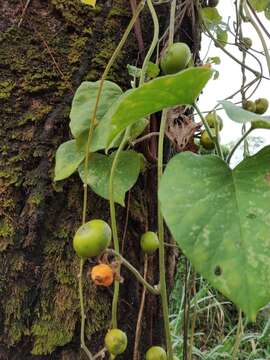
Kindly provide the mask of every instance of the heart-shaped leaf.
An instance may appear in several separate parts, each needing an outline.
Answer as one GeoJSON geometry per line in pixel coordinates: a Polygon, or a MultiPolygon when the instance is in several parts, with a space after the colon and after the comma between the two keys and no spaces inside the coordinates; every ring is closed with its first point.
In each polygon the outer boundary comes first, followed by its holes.
{"type": "Polygon", "coordinates": [[[75,140],[71,140],[61,144],[57,150],[56,155],[55,172],[55,176],[54,180],[57,181],[62,180],[68,177],[75,172],[78,167],[83,160],[85,156],[84,151],[78,151],[75,140]]]}
{"type": "Polygon", "coordinates": [[[169,163],[162,178],[159,194],[162,210],[165,220],[175,240],[197,270],[216,288],[241,308],[247,315],[250,320],[255,320],[257,312],[260,308],[270,302],[270,245],[270,147],[266,147],[254,156],[245,159],[233,170],[221,159],[212,155],[200,156],[189,152],[185,152],[175,156],[169,163]]]}
{"type": "MultiPolygon", "coordinates": [[[[90,121],[93,114],[97,96],[100,84],[100,81],[94,82],[90,82],[86,81],[81,83],[75,94],[72,102],[72,106],[70,114],[70,127],[72,135],[76,138],[80,136],[84,132],[88,130],[90,126],[90,121]]],[[[101,120],[104,115],[108,110],[118,99],[122,95],[122,91],[120,87],[116,84],[110,81],[105,81],[103,85],[96,118],[97,123],[101,120]]]]}
{"type": "MultiPolygon", "coordinates": [[[[130,189],[131,189],[136,182],[140,172],[141,160],[141,155],[133,151],[121,151],[115,171],[114,182],[114,201],[124,206],[125,193],[130,189]]],[[[94,192],[105,199],[109,199],[109,181],[111,168],[115,153],[114,153],[109,156],[97,153],[92,153],[90,157],[89,162],[87,181],[88,184],[94,192]]],[[[82,164],[79,169],[79,174],[83,182],[84,180],[84,165],[82,164]]]]}
{"type": "Polygon", "coordinates": [[[225,101],[219,101],[219,102],[223,107],[226,112],[227,116],[232,120],[239,123],[243,123],[252,122],[258,120],[264,121],[266,122],[270,122],[270,116],[263,116],[246,110],[241,107],[235,105],[229,101],[223,100],[225,101]]]}
{"type": "Polygon", "coordinates": [[[111,107],[95,130],[95,134],[91,149],[93,152],[99,150],[101,145],[100,140],[106,138],[108,147],[113,139],[127,127],[140,119],[165,108],[171,107],[182,104],[191,105],[195,102],[201,91],[211,77],[213,73],[211,69],[203,67],[197,67],[184,70],[176,74],[159,77],[146,83],[140,87],[135,89],[131,89],[121,96],[117,102],[111,107]]]}

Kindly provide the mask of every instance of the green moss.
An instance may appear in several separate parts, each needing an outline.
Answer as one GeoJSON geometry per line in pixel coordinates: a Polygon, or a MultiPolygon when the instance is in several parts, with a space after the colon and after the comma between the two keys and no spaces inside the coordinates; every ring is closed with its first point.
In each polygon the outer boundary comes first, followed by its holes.
{"type": "Polygon", "coordinates": [[[52,106],[48,105],[46,105],[36,104],[32,110],[25,113],[22,117],[18,122],[18,125],[23,125],[27,123],[28,122],[37,122],[43,120],[48,114],[52,109],[52,106]]]}
{"type": "Polygon", "coordinates": [[[84,36],[80,36],[76,34],[75,34],[71,37],[70,42],[70,47],[71,49],[68,55],[68,60],[71,65],[76,64],[78,64],[80,61],[85,47],[88,40],[88,37],[84,36]]]}
{"type": "Polygon", "coordinates": [[[2,99],[9,98],[11,94],[13,89],[15,88],[16,84],[15,82],[11,81],[3,81],[1,82],[0,83],[0,100],[2,99]]]}
{"type": "Polygon", "coordinates": [[[0,236],[6,237],[8,236],[12,236],[14,233],[14,227],[9,223],[5,220],[1,219],[0,220],[0,236]]]}
{"type": "Polygon", "coordinates": [[[63,324],[56,321],[49,316],[47,320],[42,320],[37,324],[32,327],[32,333],[36,339],[33,348],[31,352],[34,355],[39,355],[52,353],[54,349],[58,346],[62,346],[66,344],[72,340],[73,332],[66,328],[63,324]]]}

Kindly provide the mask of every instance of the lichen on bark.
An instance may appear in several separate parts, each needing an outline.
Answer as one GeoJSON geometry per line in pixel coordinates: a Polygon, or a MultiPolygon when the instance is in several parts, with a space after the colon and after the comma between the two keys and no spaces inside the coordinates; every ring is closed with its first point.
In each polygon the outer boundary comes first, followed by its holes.
{"type": "MultiPolygon", "coordinates": [[[[68,117],[73,93],[83,79],[98,80],[131,16],[126,0],[117,0],[110,6],[107,1],[100,1],[95,10],[82,4],[77,0],[55,0],[30,2],[20,25],[22,9],[19,1],[3,0],[0,5],[0,26],[1,30],[0,45],[0,102],[1,106],[0,131],[0,293],[0,349],[9,360],[20,351],[22,358],[31,358],[31,354],[36,355],[56,353],[61,354],[69,353],[69,347],[78,349],[79,309],[77,290],[78,261],[71,246],[73,233],[80,223],[82,199],[82,189],[79,177],[75,175],[68,181],[58,184],[53,183],[54,154],[58,145],[69,138],[68,117]]],[[[85,292],[87,320],[86,335],[94,351],[100,346],[104,332],[109,325],[111,293],[98,290],[85,281],[85,292]]],[[[122,85],[127,85],[125,73],[115,74],[119,68],[124,69],[128,60],[126,50],[119,57],[110,77],[122,85]]],[[[91,201],[95,203],[94,210],[88,216],[108,218],[108,204],[91,193],[91,201]]],[[[134,54],[135,44],[134,38],[128,45],[130,58],[134,54]]]]}

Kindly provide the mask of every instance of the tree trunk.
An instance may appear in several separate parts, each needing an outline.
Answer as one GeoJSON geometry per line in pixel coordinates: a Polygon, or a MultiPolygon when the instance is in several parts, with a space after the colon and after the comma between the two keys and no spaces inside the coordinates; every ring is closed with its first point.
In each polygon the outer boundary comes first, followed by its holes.
{"type": "MultiPolygon", "coordinates": [[[[131,14],[130,3],[126,0],[98,0],[95,9],[81,4],[79,0],[2,0],[0,6],[0,102],[1,106],[0,129],[0,336],[0,359],[57,359],[68,360],[85,358],[79,347],[79,330],[80,318],[77,283],[78,266],[79,262],[72,247],[72,238],[81,221],[82,203],[82,183],[77,175],[59,183],[53,183],[54,155],[59,144],[69,139],[69,114],[71,101],[75,90],[83,80],[98,80],[127,25],[131,14]]],[[[143,257],[140,253],[139,244],[140,234],[147,229],[156,230],[156,198],[153,190],[156,186],[156,171],[154,165],[140,177],[136,186],[129,194],[126,208],[117,207],[120,239],[126,230],[125,241],[121,244],[125,256],[143,273],[143,257]]],[[[85,301],[87,319],[86,336],[88,347],[94,352],[102,348],[104,335],[110,324],[112,289],[99,290],[85,280],[85,301]]],[[[132,359],[135,330],[142,289],[132,276],[123,269],[124,283],[121,287],[119,327],[128,333],[129,347],[122,359],[132,359]]],[[[147,293],[146,310],[143,317],[141,351],[152,343],[163,343],[163,337],[157,299],[147,293]]],[[[129,86],[126,68],[126,63],[135,64],[138,57],[136,34],[131,34],[127,43],[110,73],[109,79],[114,81],[124,88],[129,86]]],[[[99,218],[109,221],[109,203],[90,192],[88,219],[99,218]]],[[[197,53],[199,31],[192,27],[190,19],[191,15],[186,13],[184,23],[185,33],[178,32],[178,37],[187,39],[197,53]]],[[[149,13],[145,11],[142,17],[144,40],[147,45],[151,39],[149,13]]],[[[158,281],[155,255],[149,261],[149,281],[154,284],[158,281]]],[[[159,10],[164,27],[168,22],[168,5],[161,5],[159,10]]],[[[85,279],[87,270],[91,263],[85,265],[85,279]]]]}

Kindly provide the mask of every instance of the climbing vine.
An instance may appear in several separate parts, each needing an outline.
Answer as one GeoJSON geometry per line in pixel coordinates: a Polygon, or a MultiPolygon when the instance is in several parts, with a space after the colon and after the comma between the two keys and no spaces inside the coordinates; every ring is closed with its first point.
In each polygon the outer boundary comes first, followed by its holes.
{"type": "MultiPolygon", "coordinates": [[[[221,60],[217,57],[208,59],[204,64],[197,64],[189,46],[183,42],[173,42],[178,19],[176,15],[176,0],[169,1],[170,7],[169,25],[164,35],[160,34],[159,21],[155,7],[166,1],[141,0],[138,5],[128,26],[105,69],[100,80],[82,83],[75,92],[70,113],[70,128],[73,139],[61,144],[56,153],[55,181],[64,180],[77,170],[83,182],[82,226],[75,231],[73,245],[80,262],[80,270],[78,278],[81,313],[81,346],[89,360],[101,358],[107,351],[112,359],[125,352],[128,342],[127,336],[118,326],[119,289],[122,283],[121,266],[125,266],[148,291],[161,298],[166,348],[154,345],[147,350],[146,359],[175,359],[171,337],[166,280],[165,261],[164,220],[175,241],[196,271],[239,308],[239,320],[236,341],[232,354],[233,359],[237,358],[242,328],[242,311],[248,321],[255,321],[258,311],[270,301],[270,290],[266,285],[270,279],[270,250],[269,229],[270,172],[269,165],[270,147],[266,146],[254,156],[249,155],[248,135],[257,128],[270,129],[270,117],[264,115],[268,108],[268,100],[264,98],[250,100],[262,78],[269,80],[269,76],[264,74],[259,60],[259,70],[251,68],[246,60],[249,54],[254,57],[251,39],[245,36],[242,26],[243,22],[249,22],[257,33],[262,45],[265,62],[270,73],[269,53],[265,38],[269,34],[256,14],[263,11],[269,20],[270,5],[268,1],[235,1],[236,22],[233,29],[224,22],[217,8],[218,1],[196,2],[195,8],[202,31],[228,56],[238,63],[242,72],[242,83],[238,92],[220,102],[204,116],[196,101],[209,81],[218,81],[218,71],[214,68],[221,60]],[[148,120],[153,113],[159,122],[157,162],[158,198],[157,212],[158,234],[149,228],[141,237],[141,249],[146,255],[159,251],[159,284],[149,284],[136,268],[122,256],[119,244],[115,203],[125,206],[125,195],[136,182],[147,161],[143,154],[131,149],[136,138],[147,139],[148,120]],[[83,291],[83,269],[89,258],[96,261],[96,265],[90,269],[91,281],[97,286],[110,286],[114,283],[111,326],[106,335],[103,348],[93,356],[90,345],[85,342],[85,317],[83,291]],[[148,8],[153,22],[153,38],[141,68],[129,64],[128,70],[133,79],[132,88],[124,92],[116,83],[107,80],[107,75],[124,45],[129,34],[144,8],[148,8]],[[166,164],[164,160],[164,139],[173,111],[183,115],[182,129],[191,129],[185,145],[189,144],[189,150],[182,145],[181,150],[166,164]],[[242,135],[226,155],[220,141],[223,121],[217,112],[222,108],[232,121],[242,124],[242,135]],[[100,219],[87,219],[87,208],[94,205],[88,198],[88,186],[100,196],[108,200],[110,205],[110,225],[100,219]],[[229,32],[235,35],[235,45],[241,50],[242,59],[237,58],[226,50],[229,32]],[[231,157],[244,141],[244,159],[235,169],[230,168],[231,157]],[[245,75],[248,70],[255,78],[247,84],[245,75]],[[232,100],[237,93],[241,93],[241,105],[232,100]],[[194,112],[199,116],[200,124],[194,126],[194,112]],[[165,37],[164,48],[160,49],[160,37],[165,37]]],[[[84,4],[95,6],[95,0],[82,0],[84,4]]]]}

